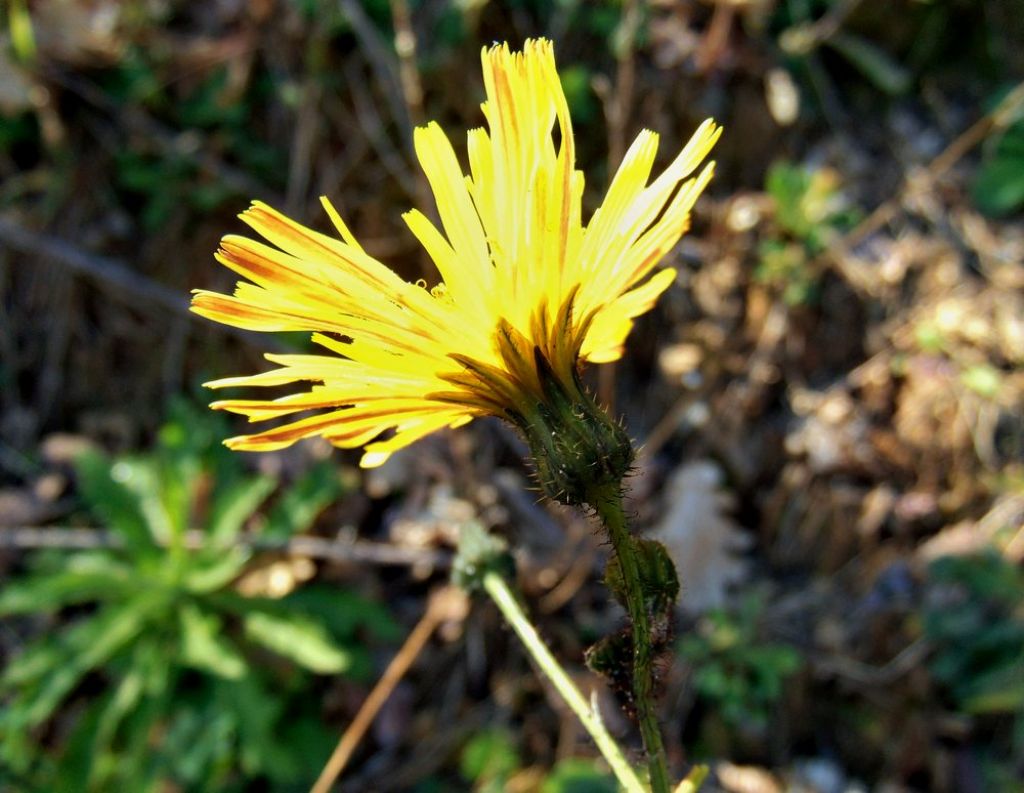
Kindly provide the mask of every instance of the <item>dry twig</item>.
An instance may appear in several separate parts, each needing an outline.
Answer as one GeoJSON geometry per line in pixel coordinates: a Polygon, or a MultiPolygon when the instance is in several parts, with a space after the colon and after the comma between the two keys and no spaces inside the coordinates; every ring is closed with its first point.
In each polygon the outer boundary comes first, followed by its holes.
{"type": "Polygon", "coordinates": [[[896,194],[881,204],[853,229],[833,242],[816,261],[820,265],[832,264],[852,286],[868,292],[877,280],[873,272],[855,271],[851,265],[850,250],[891,221],[899,214],[904,199],[909,191],[929,189],[964,156],[975,147],[984,141],[991,132],[1004,128],[1010,124],[1024,105],[1024,81],[1009,92],[1000,104],[964,131],[937,156],[922,173],[909,174],[896,194]]]}
{"type": "Polygon", "coordinates": [[[465,593],[453,586],[447,586],[434,592],[429,599],[425,613],[410,634],[344,733],[316,782],[311,789],[311,793],[328,793],[381,708],[418,656],[437,627],[443,622],[463,619],[468,610],[468,603],[465,593]]]}
{"type": "MultiPolygon", "coordinates": [[[[253,537],[240,537],[232,546],[261,551],[275,551],[290,555],[330,561],[379,565],[428,566],[439,569],[447,569],[451,563],[450,554],[436,549],[400,547],[388,544],[363,541],[348,541],[308,536],[300,536],[282,540],[253,537]]],[[[20,526],[0,529],[0,548],[77,550],[114,549],[123,547],[123,540],[119,534],[109,530],[90,528],[20,526]]],[[[185,547],[191,550],[198,550],[208,546],[209,539],[205,532],[191,529],[185,536],[185,547]]]]}

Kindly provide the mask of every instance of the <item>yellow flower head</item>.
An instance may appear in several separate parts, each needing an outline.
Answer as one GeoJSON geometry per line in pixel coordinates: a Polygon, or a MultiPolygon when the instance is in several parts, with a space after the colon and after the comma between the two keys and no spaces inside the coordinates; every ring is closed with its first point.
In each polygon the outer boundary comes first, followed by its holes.
{"type": "Polygon", "coordinates": [[[578,368],[583,363],[617,360],[634,318],[648,310],[674,278],[672,269],[648,275],[687,229],[691,207],[711,177],[713,162],[694,175],[721,131],[707,120],[671,164],[648,185],[659,136],[643,130],[628,151],[603,202],[585,226],[580,218],[584,175],[575,169],[574,138],[550,40],[529,40],[521,53],[500,44],[482,51],[486,100],[482,107],[487,126],[468,132],[469,175],[464,174],[451,143],[436,122],[415,131],[415,150],[436,199],[441,229],[416,209],[403,217],[436,265],[443,280],[431,289],[406,281],[364,251],[327,199],[320,199],[341,239],[311,230],[257,201],[240,218],[272,245],[233,235],[225,236],[215,257],[245,278],[231,296],[196,290],[191,310],[218,322],[257,331],[308,331],[325,354],[267,354],[279,368],[261,374],[216,380],[208,386],[277,386],[300,381],[313,382],[309,390],[272,400],[223,400],[212,405],[260,421],[312,410],[320,413],[226,441],[231,448],[257,451],[283,448],[300,439],[318,435],[343,448],[365,447],[363,467],[379,466],[393,452],[442,427],[456,427],[487,413],[510,419],[525,430],[563,396],[569,409],[579,393],[578,368]]]}

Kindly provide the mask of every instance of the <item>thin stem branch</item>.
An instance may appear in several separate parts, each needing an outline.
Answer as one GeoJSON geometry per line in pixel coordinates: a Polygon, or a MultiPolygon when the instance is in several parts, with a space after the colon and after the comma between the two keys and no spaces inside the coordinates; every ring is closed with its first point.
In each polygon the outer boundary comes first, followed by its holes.
{"type": "Polygon", "coordinates": [[[647,755],[652,793],[669,793],[671,788],[664,747],[654,703],[653,654],[651,631],[641,581],[635,545],[626,522],[621,495],[618,491],[606,488],[603,492],[594,495],[590,502],[604,523],[621,568],[627,611],[632,625],[633,647],[633,694],[642,738],[647,755]]]}
{"type": "Polygon", "coordinates": [[[521,640],[533,659],[586,729],[608,763],[619,782],[628,793],[645,793],[645,788],[628,762],[614,739],[607,731],[597,712],[588,704],[581,693],[548,649],[523,611],[517,599],[503,578],[492,571],[483,576],[483,586],[521,640]]]}

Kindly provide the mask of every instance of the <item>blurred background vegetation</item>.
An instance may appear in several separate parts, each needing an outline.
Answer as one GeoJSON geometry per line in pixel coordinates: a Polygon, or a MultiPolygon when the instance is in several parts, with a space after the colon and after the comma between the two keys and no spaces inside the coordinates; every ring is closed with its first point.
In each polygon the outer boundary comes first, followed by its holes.
{"type": "MultiPolygon", "coordinates": [[[[662,709],[673,763],[711,762],[710,791],[1008,791],[1024,789],[1024,229],[1024,19],[1019,0],[490,0],[5,0],[0,60],[0,790],[305,791],[435,587],[445,582],[458,527],[474,519],[511,538],[528,604],[549,644],[601,703],[610,728],[632,747],[639,741],[609,692],[583,671],[582,649],[623,619],[598,582],[605,551],[580,515],[536,504],[518,438],[492,421],[427,439],[374,472],[316,442],[270,455],[229,454],[218,443],[234,428],[205,409],[204,379],[261,370],[266,349],[308,347],[302,335],[263,339],[187,315],[190,288],[230,289],[234,276],[211,259],[220,235],[242,230],[234,216],[256,197],[322,229],[318,195],[329,195],[368,250],[411,279],[437,277],[399,218],[411,205],[432,206],[410,146],[413,126],[437,118],[460,148],[463,130],[481,124],[479,50],[492,42],[553,37],[593,209],[631,138],[644,126],[659,131],[666,161],[709,114],[725,125],[714,183],[698,204],[693,230],[670,257],[680,282],[636,328],[625,360],[587,376],[643,445],[630,497],[637,523],[672,549],[684,582],[675,656],[664,660],[662,709]]],[[[439,628],[360,746],[338,790],[598,791],[613,788],[574,719],[542,684],[489,605],[439,628]]]]}

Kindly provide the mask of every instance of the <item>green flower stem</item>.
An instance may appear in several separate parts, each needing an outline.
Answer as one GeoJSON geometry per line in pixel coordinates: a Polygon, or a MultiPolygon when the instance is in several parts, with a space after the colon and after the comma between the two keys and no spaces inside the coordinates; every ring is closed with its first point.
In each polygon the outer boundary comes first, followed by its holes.
{"type": "Polygon", "coordinates": [[[654,703],[653,654],[649,621],[643,593],[635,544],[626,522],[621,494],[617,488],[606,487],[592,493],[588,501],[596,511],[606,527],[622,572],[628,616],[632,624],[633,648],[633,693],[642,738],[647,755],[652,793],[670,793],[671,787],[665,752],[654,703]]]}
{"type": "Polygon", "coordinates": [[[581,693],[548,649],[523,611],[517,599],[503,578],[494,572],[486,572],[483,577],[483,586],[519,637],[542,672],[552,683],[573,712],[579,719],[608,763],[619,782],[628,793],[646,793],[645,788],[628,762],[614,739],[607,731],[599,716],[588,704],[581,693]]]}

